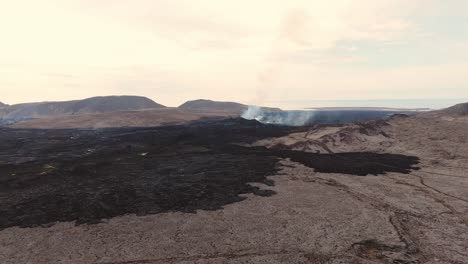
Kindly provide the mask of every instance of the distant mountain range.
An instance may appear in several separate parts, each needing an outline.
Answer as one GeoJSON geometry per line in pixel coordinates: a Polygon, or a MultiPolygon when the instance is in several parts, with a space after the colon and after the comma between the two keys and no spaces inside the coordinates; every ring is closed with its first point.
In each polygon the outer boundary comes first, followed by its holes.
{"type": "MultiPolygon", "coordinates": [[[[49,117],[55,117],[70,116],[88,114],[96,114],[113,112],[136,111],[166,108],[165,106],[161,105],[146,97],[134,96],[105,96],[101,97],[95,97],[79,100],[52,102],[47,102],[27,103],[11,105],[0,103],[0,119],[11,119],[16,120],[33,119],[49,117]]],[[[239,115],[249,108],[247,105],[234,102],[223,102],[200,99],[187,102],[179,106],[178,109],[189,111],[195,110],[199,112],[225,112],[231,114],[235,113],[239,115]]],[[[276,108],[261,108],[265,111],[279,111],[282,109],[276,108]]]]}
{"type": "MultiPolygon", "coordinates": [[[[12,105],[0,105],[0,125],[27,128],[90,128],[136,126],[153,126],[184,123],[202,118],[216,118],[239,117],[249,106],[233,102],[220,102],[208,100],[199,100],[189,101],[178,107],[166,107],[146,97],[132,96],[105,96],[71,101],[28,103],[12,105]]],[[[277,108],[261,108],[272,111],[281,111],[277,108]]]]}
{"type": "MultiPolygon", "coordinates": [[[[155,126],[171,124],[181,124],[204,118],[217,118],[238,117],[251,111],[261,113],[260,116],[246,117],[264,120],[268,123],[292,124],[291,120],[313,121],[317,123],[325,123],[331,120],[358,121],[369,116],[375,119],[387,116],[391,112],[357,108],[347,109],[323,109],[317,111],[283,111],[279,108],[257,107],[250,108],[246,105],[234,102],[222,102],[202,99],[189,101],[177,107],[167,107],[155,102],[149,98],[137,96],[105,96],[71,101],[28,103],[12,105],[0,104],[0,126],[8,126],[20,128],[88,128],[121,127],[129,126],[134,127],[155,126]],[[351,114],[351,119],[343,118],[351,114]],[[326,118],[322,118],[325,114],[326,118]]],[[[468,116],[468,103],[456,105],[443,110],[426,112],[428,115],[461,116],[468,116]]],[[[401,112],[395,110],[395,114],[401,112]]]]}

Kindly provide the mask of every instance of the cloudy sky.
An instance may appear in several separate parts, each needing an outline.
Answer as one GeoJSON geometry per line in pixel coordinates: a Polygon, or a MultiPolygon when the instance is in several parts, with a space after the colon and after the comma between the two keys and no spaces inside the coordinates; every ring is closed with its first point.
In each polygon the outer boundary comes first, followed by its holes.
{"type": "Polygon", "coordinates": [[[235,0],[49,0],[45,1],[23,0],[0,0],[0,101],[8,103],[78,99],[98,95],[125,94],[145,95],[164,105],[175,106],[189,99],[205,98],[257,104],[288,106],[295,102],[310,100],[332,100],[430,98],[468,98],[468,0],[235,0]]]}

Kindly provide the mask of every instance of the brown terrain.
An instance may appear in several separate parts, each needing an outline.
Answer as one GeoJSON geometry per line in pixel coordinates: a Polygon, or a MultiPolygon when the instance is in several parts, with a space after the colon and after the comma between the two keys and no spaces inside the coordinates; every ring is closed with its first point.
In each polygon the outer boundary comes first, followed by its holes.
{"type": "Polygon", "coordinates": [[[18,128],[58,129],[73,128],[100,128],[123,127],[150,127],[173,124],[180,124],[204,118],[209,118],[239,116],[239,112],[233,111],[204,110],[172,108],[167,107],[165,108],[136,111],[127,111],[92,114],[86,114],[70,116],[50,117],[29,120],[16,123],[11,127],[18,128]]]}
{"type": "Polygon", "coordinates": [[[454,106],[448,108],[444,110],[437,112],[440,114],[445,114],[457,116],[464,116],[468,115],[468,104],[466,103],[461,103],[463,104],[458,104],[454,106]]]}
{"type": "MultiPolygon", "coordinates": [[[[337,126],[320,125],[303,128],[283,128],[239,120],[147,129],[110,130],[106,132],[63,130],[52,132],[45,130],[4,129],[1,134],[0,167],[0,203],[2,207],[0,219],[0,263],[107,263],[112,264],[185,263],[468,263],[468,121],[464,104],[454,108],[411,116],[397,115],[385,120],[337,126]]],[[[182,109],[166,109],[153,111],[167,111],[176,117],[182,109]]],[[[140,112],[124,112],[122,118],[131,119],[140,112]]],[[[148,123],[165,124],[165,120],[152,121],[148,116],[148,123]]],[[[188,114],[184,112],[180,118],[185,121],[188,114]]],[[[67,122],[61,118],[50,123],[67,122]]],[[[198,113],[191,111],[194,121],[198,113]]],[[[104,123],[107,116],[98,116],[104,123]]],[[[16,127],[28,127],[21,122],[16,127]]]]}

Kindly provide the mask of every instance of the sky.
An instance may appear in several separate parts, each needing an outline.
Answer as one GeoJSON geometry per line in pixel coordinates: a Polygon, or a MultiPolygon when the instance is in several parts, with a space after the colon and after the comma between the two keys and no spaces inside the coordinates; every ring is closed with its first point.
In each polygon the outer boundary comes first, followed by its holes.
{"type": "Polygon", "coordinates": [[[293,108],[295,103],[310,100],[368,100],[468,98],[468,0],[233,0],[50,0],[45,1],[21,0],[0,0],[0,101],[11,104],[23,102],[69,100],[101,95],[143,95],[167,106],[176,106],[188,100],[200,98],[293,108]]]}

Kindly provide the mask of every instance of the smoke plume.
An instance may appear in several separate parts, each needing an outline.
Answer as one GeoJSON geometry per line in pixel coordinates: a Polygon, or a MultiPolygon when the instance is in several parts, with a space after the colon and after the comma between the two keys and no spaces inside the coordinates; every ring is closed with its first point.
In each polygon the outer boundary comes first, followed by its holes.
{"type": "Polygon", "coordinates": [[[247,110],[243,113],[241,117],[245,119],[252,120],[256,120],[262,123],[267,124],[273,124],[291,126],[302,126],[310,124],[313,120],[315,115],[315,111],[268,111],[258,106],[249,106],[247,110]]]}

